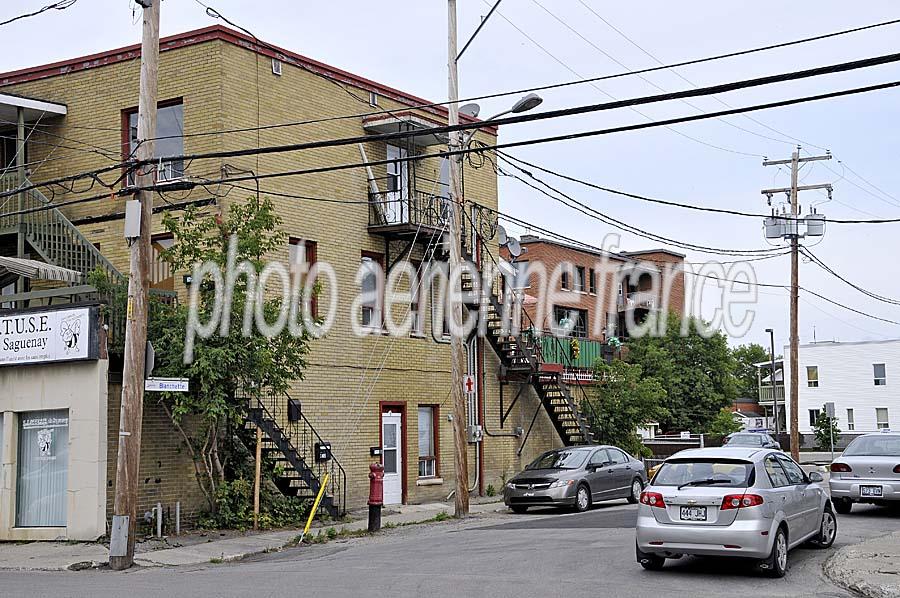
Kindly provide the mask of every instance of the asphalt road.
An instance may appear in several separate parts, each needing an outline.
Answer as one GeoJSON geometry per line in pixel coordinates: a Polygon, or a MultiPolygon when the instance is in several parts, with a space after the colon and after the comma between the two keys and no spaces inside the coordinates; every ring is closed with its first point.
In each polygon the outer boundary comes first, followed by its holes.
{"type": "MultiPolygon", "coordinates": [[[[822,573],[822,564],[834,550],[797,549],[791,553],[787,578],[775,581],[757,575],[750,564],[726,559],[683,559],[671,562],[663,572],[646,572],[634,560],[634,529],[636,507],[619,503],[600,506],[585,514],[560,514],[547,510],[521,515],[499,513],[471,520],[389,530],[376,537],[338,541],[323,545],[301,547],[237,563],[174,569],[135,569],[127,572],[97,571],[50,573],[0,572],[0,596],[32,597],[99,596],[155,597],[266,597],[307,596],[319,598],[352,596],[433,598],[471,596],[523,598],[557,596],[729,596],[851,596],[828,582],[822,573]]],[[[900,512],[857,505],[851,515],[840,516],[837,547],[888,533],[900,527],[900,512]]]]}

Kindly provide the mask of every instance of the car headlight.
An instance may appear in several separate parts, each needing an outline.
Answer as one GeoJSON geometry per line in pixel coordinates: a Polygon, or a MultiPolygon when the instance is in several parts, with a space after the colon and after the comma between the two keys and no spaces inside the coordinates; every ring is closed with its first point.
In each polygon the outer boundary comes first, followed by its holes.
{"type": "Polygon", "coordinates": [[[506,485],[505,485],[507,489],[515,489],[515,484],[512,482],[507,482],[506,485]]]}
{"type": "Polygon", "coordinates": [[[574,485],[574,480],[557,480],[552,482],[549,487],[550,489],[566,487],[574,485]]]}

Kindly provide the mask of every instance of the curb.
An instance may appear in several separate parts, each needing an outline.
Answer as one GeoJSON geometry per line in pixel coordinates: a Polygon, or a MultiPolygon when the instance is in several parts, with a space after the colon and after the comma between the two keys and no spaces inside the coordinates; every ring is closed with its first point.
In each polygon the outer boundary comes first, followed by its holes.
{"type": "Polygon", "coordinates": [[[893,537],[898,537],[890,535],[858,544],[841,548],[824,563],[823,570],[827,578],[833,583],[845,589],[869,598],[900,598],[900,567],[896,564],[898,560],[895,549],[894,554],[886,554],[884,550],[870,549],[867,545],[893,537]],[[860,563],[870,564],[874,561],[876,567],[879,560],[886,560],[895,570],[889,571],[878,569],[873,572],[860,567],[860,563]],[[879,583],[872,579],[873,574],[897,576],[893,583],[879,583]]]}

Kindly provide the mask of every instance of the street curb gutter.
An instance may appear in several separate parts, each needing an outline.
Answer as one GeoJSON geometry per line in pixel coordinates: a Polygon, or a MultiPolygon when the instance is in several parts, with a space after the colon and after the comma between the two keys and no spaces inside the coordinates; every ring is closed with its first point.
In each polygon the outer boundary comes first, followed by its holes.
{"type": "Polygon", "coordinates": [[[900,531],[852,546],[842,547],[824,563],[824,573],[833,583],[867,598],[900,598],[900,531]]]}

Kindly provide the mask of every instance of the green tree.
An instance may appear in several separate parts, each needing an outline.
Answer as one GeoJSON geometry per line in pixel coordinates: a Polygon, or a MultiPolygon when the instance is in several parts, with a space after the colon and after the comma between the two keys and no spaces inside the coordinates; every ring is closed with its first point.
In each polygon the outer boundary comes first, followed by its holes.
{"type": "MultiPolygon", "coordinates": [[[[250,299],[247,276],[239,276],[235,283],[229,310],[221,313],[222,319],[231,317],[227,334],[221,335],[218,330],[208,338],[196,338],[191,363],[185,363],[186,332],[189,318],[189,306],[181,303],[166,304],[153,299],[147,334],[155,349],[155,376],[189,378],[190,393],[147,393],[144,400],[156,402],[166,411],[176,431],[183,439],[194,465],[197,481],[207,500],[212,518],[228,526],[246,515],[246,505],[239,507],[235,501],[247,501],[246,479],[252,479],[252,456],[239,443],[248,406],[246,398],[237,398],[237,392],[285,392],[292,382],[303,378],[310,338],[304,326],[299,334],[291,334],[288,327],[270,338],[262,334],[253,325],[246,335],[242,330],[245,307],[250,299]],[[223,510],[223,518],[216,518],[220,506],[223,510]]],[[[174,235],[173,245],[160,256],[176,271],[192,271],[196,263],[210,262],[216,263],[225,276],[230,237],[236,237],[235,263],[249,262],[258,274],[262,269],[264,257],[283,247],[286,236],[278,229],[280,221],[270,200],[252,197],[243,202],[232,203],[225,217],[201,214],[190,205],[178,217],[167,212],[163,222],[166,229],[174,235]]],[[[192,282],[197,292],[198,321],[208,323],[216,309],[218,289],[208,280],[192,282]]],[[[91,279],[108,299],[110,313],[124,313],[125,290],[111,285],[98,271],[91,279]]],[[[269,497],[270,513],[262,513],[277,522],[280,515],[300,512],[300,500],[295,506],[273,496],[270,488],[263,487],[263,498],[269,497]]],[[[267,323],[275,322],[282,307],[282,297],[264,299],[261,308],[267,323]]]]}
{"type": "Polygon", "coordinates": [[[734,413],[727,408],[723,408],[709,423],[704,433],[714,436],[719,436],[723,437],[741,430],[743,426],[734,418],[734,413]]]}
{"type": "Polygon", "coordinates": [[[618,446],[632,454],[639,455],[643,452],[643,446],[637,432],[638,427],[651,421],[657,421],[666,417],[667,413],[663,405],[665,391],[657,380],[642,376],[641,366],[614,360],[610,365],[599,359],[594,364],[594,383],[588,391],[588,409],[584,410],[587,414],[591,430],[597,442],[618,446]]]}
{"type": "Polygon", "coordinates": [[[814,435],[818,450],[829,450],[831,446],[832,438],[835,444],[837,444],[841,431],[837,424],[837,418],[827,416],[824,405],[821,411],[815,422],[814,429],[814,435]]]}
{"type": "Polygon", "coordinates": [[[754,364],[770,361],[770,353],[759,344],[751,343],[735,347],[732,351],[736,364],[734,373],[736,384],[736,397],[745,398],[759,399],[759,391],[757,373],[757,369],[754,364]]]}
{"type": "Polygon", "coordinates": [[[662,334],[649,334],[629,340],[627,361],[642,366],[643,376],[657,379],[666,392],[665,405],[668,414],[659,421],[664,431],[703,431],[720,410],[731,405],[736,396],[735,361],[722,331],[710,331],[708,323],[688,315],[685,327],[682,323],[682,317],[673,313],[651,315],[648,324],[650,330],[662,330],[662,334]]]}

